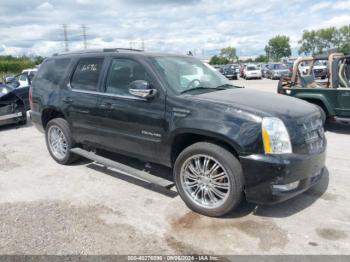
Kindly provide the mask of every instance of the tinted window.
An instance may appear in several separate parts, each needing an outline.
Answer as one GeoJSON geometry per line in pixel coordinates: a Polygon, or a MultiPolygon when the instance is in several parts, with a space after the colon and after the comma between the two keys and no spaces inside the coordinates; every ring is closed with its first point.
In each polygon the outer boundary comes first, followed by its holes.
{"type": "Polygon", "coordinates": [[[128,95],[129,93],[128,89],[131,82],[137,80],[143,80],[150,81],[149,77],[143,66],[138,63],[132,60],[126,59],[113,59],[112,63],[109,70],[107,82],[106,87],[106,92],[121,95],[128,95]]]}
{"type": "Polygon", "coordinates": [[[97,91],[98,85],[99,76],[100,74],[103,62],[103,58],[84,58],[80,59],[78,64],[73,75],[71,83],[72,88],[77,89],[91,91],[97,91]]]}
{"type": "Polygon", "coordinates": [[[35,79],[35,81],[41,80],[42,81],[47,81],[52,84],[57,85],[63,77],[61,76],[64,76],[70,62],[70,58],[59,58],[61,59],[56,59],[46,60],[42,65],[39,70],[35,79]]]}
{"type": "Polygon", "coordinates": [[[257,68],[257,67],[252,66],[248,66],[247,69],[249,71],[259,70],[257,68]]]}

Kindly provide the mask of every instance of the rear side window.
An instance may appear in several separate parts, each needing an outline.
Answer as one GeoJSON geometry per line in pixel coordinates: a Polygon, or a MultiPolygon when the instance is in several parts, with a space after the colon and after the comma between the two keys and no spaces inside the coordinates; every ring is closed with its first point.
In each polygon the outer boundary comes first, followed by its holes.
{"type": "Polygon", "coordinates": [[[54,85],[58,85],[61,80],[65,74],[66,71],[71,60],[72,59],[66,58],[62,58],[58,59],[53,59],[45,61],[41,66],[39,70],[35,79],[35,81],[41,80],[42,81],[46,81],[54,85]]]}
{"type": "Polygon", "coordinates": [[[80,59],[72,78],[71,83],[72,88],[81,90],[92,91],[97,91],[99,78],[100,75],[103,62],[103,58],[84,58],[80,59]]]}

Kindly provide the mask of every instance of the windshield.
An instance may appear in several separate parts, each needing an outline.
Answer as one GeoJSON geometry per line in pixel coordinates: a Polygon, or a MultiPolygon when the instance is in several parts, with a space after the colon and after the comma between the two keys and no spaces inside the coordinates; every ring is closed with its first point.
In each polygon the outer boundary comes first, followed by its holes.
{"type": "Polygon", "coordinates": [[[203,63],[199,60],[195,58],[191,57],[183,57],[170,56],[166,57],[158,57],[152,58],[152,61],[159,71],[160,71],[172,90],[177,94],[180,94],[188,90],[197,88],[205,91],[206,90],[215,89],[221,86],[232,85],[229,80],[217,71],[211,66],[203,63]]]}
{"type": "Polygon", "coordinates": [[[274,64],[273,67],[273,69],[288,69],[287,66],[286,66],[282,64],[274,64]]]}

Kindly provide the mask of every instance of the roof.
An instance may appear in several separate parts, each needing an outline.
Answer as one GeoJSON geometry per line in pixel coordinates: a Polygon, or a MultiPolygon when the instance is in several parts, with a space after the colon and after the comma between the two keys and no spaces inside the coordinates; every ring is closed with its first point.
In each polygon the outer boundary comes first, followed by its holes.
{"type": "Polygon", "coordinates": [[[170,56],[187,57],[189,57],[185,55],[175,54],[162,53],[152,52],[145,52],[142,50],[137,49],[119,48],[107,48],[103,49],[92,49],[78,50],[67,52],[65,52],[57,54],[57,53],[52,56],[56,56],[74,55],[95,54],[104,54],[113,53],[118,54],[116,53],[131,54],[135,54],[143,56],[170,56]]]}

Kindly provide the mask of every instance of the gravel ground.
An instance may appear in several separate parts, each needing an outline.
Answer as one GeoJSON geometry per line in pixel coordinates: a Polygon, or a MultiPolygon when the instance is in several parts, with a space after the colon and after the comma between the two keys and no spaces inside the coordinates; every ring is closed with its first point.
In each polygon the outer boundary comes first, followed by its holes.
{"type": "MultiPolygon", "coordinates": [[[[174,192],[165,192],[128,178],[111,170],[106,170],[88,161],[84,161],[68,166],[59,165],[51,159],[46,149],[44,138],[29,122],[25,127],[12,126],[0,127],[0,254],[204,254],[350,254],[350,183],[348,177],[350,173],[350,127],[338,124],[328,125],[326,134],[328,141],[327,173],[319,184],[302,195],[283,203],[273,206],[257,206],[245,203],[234,213],[224,218],[209,218],[191,212],[174,192]]],[[[248,88],[275,92],[277,81],[266,80],[233,81],[248,88]]],[[[153,167],[153,170],[169,176],[169,170],[153,167]]],[[[137,165],[144,164],[135,160],[127,159],[130,163],[137,165]]]]}

